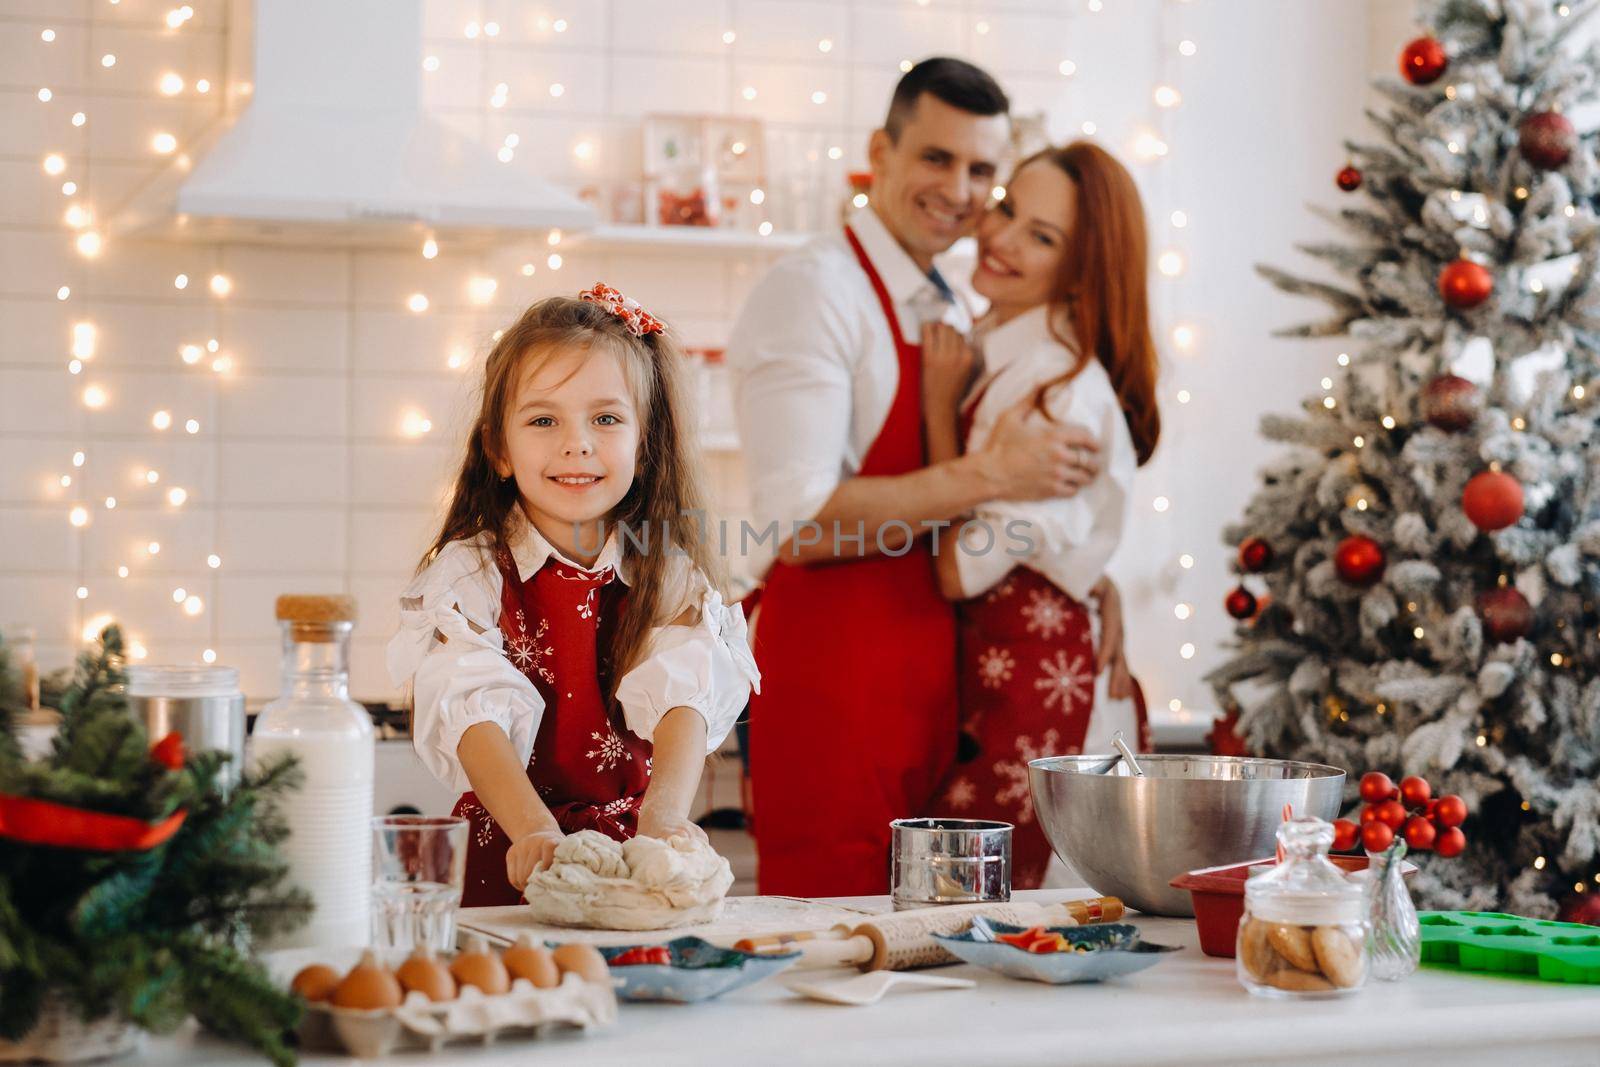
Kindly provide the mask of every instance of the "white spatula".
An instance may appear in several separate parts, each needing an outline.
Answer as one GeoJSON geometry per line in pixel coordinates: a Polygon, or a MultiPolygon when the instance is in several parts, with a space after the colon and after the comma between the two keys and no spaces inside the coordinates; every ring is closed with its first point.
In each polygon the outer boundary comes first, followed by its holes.
{"type": "Polygon", "coordinates": [[[892,988],[899,986],[926,989],[964,989],[976,986],[974,980],[897,971],[879,970],[846,978],[826,981],[798,981],[787,984],[791,991],[815,1000],[845,1005],[862,1006],[876,1003],[892,988]]]}

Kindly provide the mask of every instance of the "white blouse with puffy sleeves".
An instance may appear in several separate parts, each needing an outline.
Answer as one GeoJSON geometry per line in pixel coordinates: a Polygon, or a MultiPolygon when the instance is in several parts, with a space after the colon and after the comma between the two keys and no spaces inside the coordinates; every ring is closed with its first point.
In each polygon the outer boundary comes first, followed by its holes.
{"type": "MultiPolygon", "coordinates": [[[[388,671],[395,684],[413,683],[413,743],[422,763],[442,782],[461,793],[472,789],[455,751],[465,730],[479,722],[493,722],[506,733],[523,765],[530,758],[546,704],[536,687],[507,657],[499,624],[503,581],[486,534],[447,545],[401,594],[401,625],[387,648],[388,671]]],[[[690,608],[697,609],[694,621],[659,626],[649,639],[644,657],[618,682],[617,695],[629,731],[649,742],[665,713],[680,706],[693,708],[707,723],[707,753],[720,746],[761,679],[750,648],[742,607],[728,604],[686,557],[679,557],[680,567],[662,598],[662,618],[675,620],[690,608]]],[[[529,524],[523,523],[509,548],[520,580],[526,581],[552,556],[569,567],[592,571],[613,565],[619,581],[629,581],[613,534],[594,564],[586,569],[568,560],[529,524]]]]}
{"type": "MultiPolygon", "coordinates": [[[[992,501],[977,508],[974,517],[987,525],[988,533],[969,532],[972,551],[957,549],[958,568],[965,597],[979,596],[1006,576],[1015,565],[1026,564],[1081,602],[1101,576],[1120,542],[1126,526],[1137,457],[1120,401],[1102,364],[1092,357],[1071,381],[1050,391],[1045,404],[1056,425],[1074,424],[1087,428],[1097,440],[1100,472],[1075,496],[1034,501],[992,501]]],[[[1041,305],[989,331],[979,330],[977,343],[983,354],[984,375],[969,395],[968,406],[977,400],[965,450],[981,449],[1005,411],[1032,398],[1039,387],[1072,369],[1078,357],[1052,333],[1049,307],[1041,305]]],[[[1071,338],[1070,326],[1058,318],[1056,331],[1071,338]]],[[[1046,417],[1035,408],[1026,418],[1043,421],[1046,417]]]]}

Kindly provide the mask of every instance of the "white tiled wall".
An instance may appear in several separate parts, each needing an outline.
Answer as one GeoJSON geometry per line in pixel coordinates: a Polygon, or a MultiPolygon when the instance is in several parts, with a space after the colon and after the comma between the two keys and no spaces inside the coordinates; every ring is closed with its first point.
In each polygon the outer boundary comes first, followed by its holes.
{"type": "MultiPolygon", "coordinates": [[[[765,255],[660,250],[599,255],[565,244],[561,269],[550,270],[542,243],[473,256],[383,252],[109,241],[97,259],[78,255],[62,213],[78,202],[101,224],[162,162],[149,145],[158,130],[187,142],[221,114],[229,17],[223,0],[191,0],[195,17],[177,31],[164,25],[172,3],[134,0],[0,0],[0,625],[24,618],[37,628],[46,667],[67,662],[87,620],[107,612],[122,620],[155,661],[192,661],[206,648],[240,669],[251,697],[275,692],[277,651],[270,604],[280,591],[350,591],[361,603],[353,687],[364,698],[388,696],[381,648],[395,621],[391,604],[430,534],[470,405],[475,361],[450,369],[451,354],[482,355],[490,334],[530,300],[608,279],[672,322],[691,344],[718,345],[765,255]],[[95,324],[97,351],[76,376],[67,370],[74,323],[95,324]],[[499,281],[492,305],[474,306],[466,283],[479,274],[499,281]],[[434,428],[418,440],[400,433],[405,411],[423,412],[434,428]],[[214,339],[218,352],[186,366],[179,347],[214,339]],[[204,598],[204,612],[189,617],[171,597],[175,587],[204,598]],[[167,70],[185,77],[183,93],[163,97],[156,84],[167,70]],[[213,272],[233,281],[225,299],[207,287],[213,272]],[[90,385],[109,396],[97,411],[81,402],[90,385]],[[65,157],[63,175],[42,170],[48,152],[65,157]],[[67,522],[74,503],[90,510],[86,528],[67,522]],[[414,292],[430,297],[426,314],[406,310],[414,292]],[[153,430],[154,411],[170,411],[173,428],[153,430]],[[181,508],[166,502],[174,485],[189,493],[181,508]]],[[[651,111],[726,111],[766,120],[778,170],[822,186],[812,217],[832,212],[844,171],[858,168],[903,60],[945,51],[989,65],[1024,111],[1047,110],[1052,134],[1064,138],[1092,119],[1105,143],[1122,151],[1142,127],[1165,130],[1174,156],[1141,172],[1159,246],[1181,238],[1197,275],[1215,259],[1210,285],[1157,293],[1168,316],[1202,311],[1212,362],[1173,367],[1171,391],[1238,369],[1285,310],[1245,277],[1249,258],[1286,257],[1289,238],[1305,236],[1299,201],[1341,162],[1333,129],[1351,129],[1359,103],[1363,14],[1341,0],[1104,0],[1096,14],[1084,0],[427,0],[425,52],[441,62],[424,80],[425,106],[466,133],[495,144],[514,131],[522,141],[511,167],[580,188],[636,179],[641,115],[651,111]],[[1149,102],[1159,79],[1181,85],[1186,109],[1164,117],[1149,102]],[[1272,47],[1286,37],[1326,51],[1308,59],[1272,47]],[[1176,41],[1191,35],[1204,45],[1195,61],[1176,60],[1176,41]],[[1195,219],[1183,236],[1161,222],[1178,205],[1195,219]],[[504,108],[488,103],[497,82],[508,86],[504,108]]],[[[1152,490],[1174,496],[1174,518],[1135,549],[1128,575],[1154,690],[1199,699],[1198,668],[1172,655],[1180,640],[1214,641],[1223,630],[1207,598],[1186,633],[1172,620],[1173,597],[1221,597],[1221,576],[1186,591],[1166,559],[1186,549],[1220,573],[1215,533],[1248,486],[1184,480],[1205,417],[1245,430],[1261,406],[1283,406],[1323,370],[1268,374],[1269,395],[1218,397],[1170,415],[1166,466],[1151,470],[1152,490]]],[[[719,456],[712,472],[722,506],[737,514],[741,497],[736,456],[719,456]]]]}

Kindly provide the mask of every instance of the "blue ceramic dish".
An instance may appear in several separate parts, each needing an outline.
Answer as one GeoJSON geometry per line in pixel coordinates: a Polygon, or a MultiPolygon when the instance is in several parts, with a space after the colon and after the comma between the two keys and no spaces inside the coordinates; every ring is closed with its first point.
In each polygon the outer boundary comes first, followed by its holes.
{"type": "MultiPolygon", "coordinates": [[[[664,943],[672,959],[671,965],[633,964],[612,967],[610,973],[617,983],[616,994],[623,1000],[692,1003],[710,999],[769,977],[787,968],[800,958],[799,952],[779,954],[753,954],[717,946],[697,937],[681,937],[664,943]]],[[[634,946],[597,947],[608,963],[634,946]]]]}
{"type": "Polygon", "coordinates": [[[1128,923],[1046,928],[1064,937],[1072,946],[1082,946],[1084,951],[1033,953],[995,939],[1001,934],[1018,934],[1028,928],[988,920],[979,915],[972,922],[971,929],[956,935],[933,935],[944,948],[964,961],[1014,978],[1057,984],[1100,981],[1137,972],[1159,963],[1166,953],[1180,951],[1175,947],[1140,941],[1137,928],[1128,923]]]}

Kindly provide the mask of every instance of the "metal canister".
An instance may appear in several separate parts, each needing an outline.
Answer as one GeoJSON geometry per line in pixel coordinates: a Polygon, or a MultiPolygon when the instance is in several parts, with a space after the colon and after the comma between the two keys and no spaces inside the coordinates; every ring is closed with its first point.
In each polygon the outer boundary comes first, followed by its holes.
{"type": "Polygon", "coordinates": [[[130,711],[143,722],[153,743],[174,730],[181,732],[186,750],[223,750],[233,757],[220,776],[229,784],[237,781],[242,767],[246,728],[245,701],[239,687],[237,669],[217,666],[130,665],[126,669],[127,679],[126,690],[130,711]]]}
{"type": "Polygon", "coordinates": [[[948,904],[1001,902],[1009,901],[1011,893],[1012,824],[997,821],[928,818],[894,820],[892,824],[890,887],[895,911],[948,904]]]}

